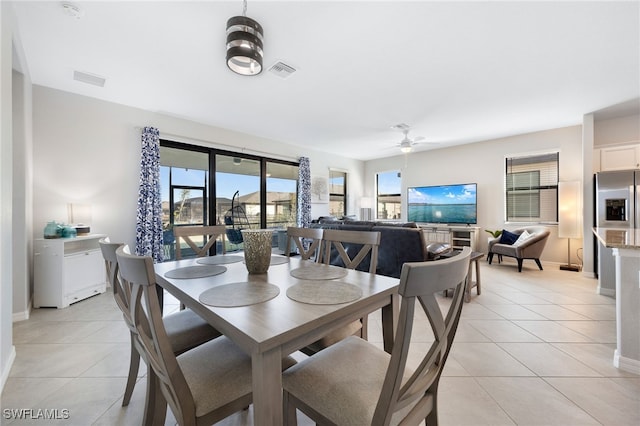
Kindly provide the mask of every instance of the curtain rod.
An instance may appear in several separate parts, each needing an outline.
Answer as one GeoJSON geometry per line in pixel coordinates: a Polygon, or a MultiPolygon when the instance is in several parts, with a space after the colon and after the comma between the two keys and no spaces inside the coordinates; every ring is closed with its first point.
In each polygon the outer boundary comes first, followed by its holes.
{"type": "MultiPolygon", "coordinates": [[[[175,142],[195,142],[204,143],[217,147],[230,148],[237,151],[239,149],[241,153],[260,155],[266,155],[272,158],[293,161],[299,161],[299,157],[275,154],[270,152],[246,148],[235,145],[226,144],[212,141],[164,132],[160,130],[160,136],[162,139],[173,138],[182,139],[175,142]]],[[[144,127],[136,126],[135,129],[141,131],[142,131],[144,127]]]]}

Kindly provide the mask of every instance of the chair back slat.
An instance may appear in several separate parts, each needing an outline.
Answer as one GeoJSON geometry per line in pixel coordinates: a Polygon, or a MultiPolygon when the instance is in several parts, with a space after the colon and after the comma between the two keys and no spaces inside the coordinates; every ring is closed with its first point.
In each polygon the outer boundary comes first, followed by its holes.
{"type": "Polygon", "coordinates": [[[187,245],[194,251],[197,257],[202,257],[207,256],[210,249],[220,237],[222,240],[222,254],[226,253],[225,241],[226,227],[223,225],[218,225],[214,226],[174,226],[173,231],[175,238],[176,249],[175,251],[177,260],[182,259],[181,240],[184,240],[187,245]],[[203,237],[203,245],[199,246],[190,238],[195,236],[203,237]]]}
{"type": "Polygon", "coordinates": [[[443,260],[424,262],[405,263],[402,270],[399,288],[401,303],[398,327],[390,362],[386,375],[382,391],[375,410],[373,424],[389,424],[393,414],[409,406],[412,406],[403,420],[409,424],[416,424],[425,419],[426,415],[432,411],[435,402],[433,397],[454,338],[463,304],[464,291],[467,283],[471,249],[466,247],[458,255],[443,260]],[[422,307],[430,323],[434,337],[434,341],[416,369],[409,376],[406,367],[411,338],[415,311],[418,306],[422,307]],[[453,298],[444,316],[435,296],[450,288],[454,288],[453,298]]]}
{"type": "Polygon", "coordinates": [[[131,294],[129,286],[124,286],[120,280],[119,266],[116,255],[116,250],[124,244],[120,243],[112,243],[108,237],[98,240],[104,260],[108,278],[113,291],[114,298],[118,307],[119,307],[123,314],[125,322],[130,329],[135,332],[133,328],[133,322],[130,315],[130,306],[131,294]]]}
{"type": "Polygon", "coordinates": [[[355,269],[367,256],[370,252],[370,256],[369,273],[375,273],[377,268],[378,253],[378,249],[380,242],[380,232],[374,231],[365,231],[335,230],[325,229],[323,235],[324,254],[322,260],[326,264],[330,264],[331,258],[331,250],[333,246],[347,269],[355,269]],[[346,243],[354,245],[361,245],[360,250],[352,257],[348,254],[344,245],[346,243]]]}
{"type": "Polygon", "coordinates": [[[158,381],[159,387],[179,423],[183,418],[195,418],[195,403],[185,378],[180,368],[165,329],[156,289],[155,275],[152,258],[147,256],[137,256],[127,253],[125,245],[117,249],[116,253],[120,271],[121,278],[125,286],[131,286],[131,303],[130,312],[140,342],[147,356],[147,360],[150,364],[158,381]]]}
{"type": "Polygon", "coordinates": [[[287,227],[287,241],[285,251],[285,256],[290,256],[292,250],[291,243],[293,241],[302,259],[307,260],[314,258],[316,262],[320,262],[320,246],[322,241],[324,230],[317,228],[309,228],[287,227]]]}

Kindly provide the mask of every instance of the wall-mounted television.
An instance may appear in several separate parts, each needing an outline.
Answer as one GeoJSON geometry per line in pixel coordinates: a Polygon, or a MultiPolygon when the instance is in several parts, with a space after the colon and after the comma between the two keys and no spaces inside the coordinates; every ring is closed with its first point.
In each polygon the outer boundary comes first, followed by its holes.
{"type": "Polygon", "coordinates": [[[417,186],[408,188],[408,220],[412,222],[447,224],[477,224],[477,183],[464,184],[443,185],[431,186],[417,186]]]}

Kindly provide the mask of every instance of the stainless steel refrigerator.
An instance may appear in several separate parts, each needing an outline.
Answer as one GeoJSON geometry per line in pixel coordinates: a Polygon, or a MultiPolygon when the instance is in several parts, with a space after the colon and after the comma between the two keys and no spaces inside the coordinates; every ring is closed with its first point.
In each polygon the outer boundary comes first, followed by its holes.
{"type": "MultiPolygon", "coordinates": [[[[640,227],[640,170],[614,171],[600,172],[596,174],[596,226],[603,228],[635,228],[640,227]]],[[[598,242],[598,267],[599,293],[613,296],[615,292],[615,265],[612,250],[598,242]]]]}

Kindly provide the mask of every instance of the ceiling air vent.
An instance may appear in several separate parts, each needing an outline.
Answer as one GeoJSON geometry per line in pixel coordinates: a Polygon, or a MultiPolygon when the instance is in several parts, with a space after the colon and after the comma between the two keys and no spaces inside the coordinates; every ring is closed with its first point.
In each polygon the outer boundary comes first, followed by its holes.
{"type": "Polygon", "coordinates": [[[292,75],[296,70],[296,69],[280,61],[270,67],[268,71],[277,76],[283,79],[286,79],[292,75]]]}
{"type": "Polygon", "coordinates": [[[101,87],[104,87],[106,79],[100,76],[83,72],[78,71],[74,71],[74,77],[73,75],[74,80],[101,87]]]}

